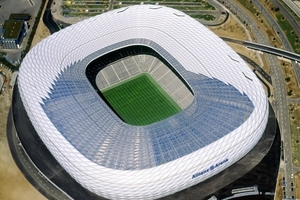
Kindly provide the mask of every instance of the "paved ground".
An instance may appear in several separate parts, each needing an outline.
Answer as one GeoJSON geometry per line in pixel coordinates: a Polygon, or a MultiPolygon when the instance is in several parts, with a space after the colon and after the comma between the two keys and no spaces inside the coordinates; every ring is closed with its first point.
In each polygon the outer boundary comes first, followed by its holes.
{"type": "Polygon", "coordinates": [[[28,37],[31,33],[34,22],[34,18],[35,19],[41,5],[42,1],[43,0],[12,0],[0,0],[1,9],[0,10],[0,23],[3,25],[4,21],[8,19],[11,13],[23,13],[30,14],[33,18],[28,21],[29,27],[29,29],[26,36],[21,44],[21,48],[19,49],[11,49],[9,50],[0,48],[1,53],[2,52],[6,52],[7,54],[6,56],[10,59],[15,61],[19,59],[21,55],[21,52],[26,45],[29,37],[28,37]]]}
{"type": "Polygon", "coordinates": [[[7,20],[12,12],[15,13],[27,13],[31,15],[32,16],[36,16],[42,0],[31,0],[32,4],[28,1],[30,0],[2,0],[0,1],[1,9],[1,16],[0,21],[2,25],[4,22],[4,20],[7,20]]]}

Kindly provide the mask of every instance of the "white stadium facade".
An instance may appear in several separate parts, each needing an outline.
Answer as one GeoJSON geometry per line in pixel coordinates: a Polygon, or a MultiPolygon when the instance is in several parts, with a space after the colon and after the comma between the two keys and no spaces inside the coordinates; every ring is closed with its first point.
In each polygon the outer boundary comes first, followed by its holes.
{"type": "Polygon", "coordinates": [[[57,32],[35,46],[27,55],[21,65],[18,80],[20,96],[30,120],[39,136],[51,153],[64,169],[81,185],[93,193],[109,199],[156,199],[178,192],[204,181],[223,171],[241,159],[254,148],[264,132],[268,121],[269,105],[263,86],[245,62],[221,39],[197,21],[180,11],[157,5],[139,5],[115,10],[90,18],[57,32]],[[140,73],[149,73],[178,102],[182,102],[182,111],[163,120],[142,126],[130,125],[121,120],[99,95],[97,89],[131,77],[140,73]],[[108,60],[109,54],[114,59],[108,60]]]}

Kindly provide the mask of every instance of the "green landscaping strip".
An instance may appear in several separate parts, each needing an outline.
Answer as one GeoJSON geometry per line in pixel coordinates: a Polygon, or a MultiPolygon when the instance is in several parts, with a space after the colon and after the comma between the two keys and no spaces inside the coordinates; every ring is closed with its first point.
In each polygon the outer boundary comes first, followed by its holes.
{"type": "Polygon", "coordinates": [[[206,14],[190,14],[191,17],[198,19],[202,19],[207,21],[211,21],[215,20],[216,17],[212,15],[206,14]]]}
{"type": "Polygon", "coordinates": [[[292,154],[292,158],[293,164],[294,164],[299,167],[300,165],[300,128],[299,130],[300,124],[300,120],[299,122],[300,117],[299,106],[297,105],[298,106],[289,105],[289,112],[290,122],[291,138],[292,154]],[[296,109],[297,108],[299,109],[296,109]]]}
{"type": "Polygon", "coordinates": [[[294,51],[294,52],[298,53],[300,52],[300,48],[299,37],[296,35],[294,30],[292,26],[284,17],[282,13],[278,13],[277,15],[276,13],[277,22],[285,34],[288,40],[294,51]]]}
{"type": "Polygon", "coordinates": [[[253,14],[257,13],[257,10],[254,6],[250,1],[242,0],[238,0],[238,2],[244,6],[246,8],[253,14]]]}

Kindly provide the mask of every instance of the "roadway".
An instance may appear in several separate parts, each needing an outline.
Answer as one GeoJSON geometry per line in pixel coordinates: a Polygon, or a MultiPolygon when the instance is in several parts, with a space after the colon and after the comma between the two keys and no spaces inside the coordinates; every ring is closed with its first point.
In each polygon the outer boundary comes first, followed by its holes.
{"type": "Polygon", "coordinates": [[[291,0],[283,0],[283,2],[287,5],[288,5],[289,8],[299,17],[300,17],[300,11],[297,5],[291,0]]]}
{"type": "MultiPolygon", "coordinates": [[[[297,34],[298,35],[300,35],[300,28],[298,24],[295,20],[293,16],[289,10],[279,2],[274,0],[270,0],[273,4],[274,5],[279,8],[280,11],[285,17],[291,25],[297,34]]],[[[290,0],[283,0],[289,7],[292,6],[293,6],[293,10],[295,9],[296,5],[290,0]]],[[[300,14],[300,12],[299,8],[297,8],[295,13],[300,14]]]]}
{"type": "Polygon", "coordinates": [[[52,34],[60,30],[60,28],[53,19],[51,12],[51,6],[53,2],[53,0],[48,0],[48,1],[43,17],[43,21],[45,25],[46,25],[50,32],[52,34]]]}
{"type": "MultiPolygon", "coordinates": [[[[297,35],[300,35],[300,29],[299,25],[296,21],[293,16],[287,9],[287,8],[277,1],[271,0],[272,3],[280,9],[280,11],[285,17],[289,22],[293,28],[294,30],[297,35]]],[[[298,82],[298,85],[300,85],[300,67],[294,62],[292,62],[292,65],[296,74],[296,78],[298,82]]],[[[290,2],[292,1],[288,0],[284,2],[290,2]]],[[[299,13],[300,12],[299,8],[297,13],[299,13]]],[[[285,37],[284,34],[283,37],[285,37]]],[[[295,5],[294,2],[293,4],[295,5]]]]}
{"type": "MultiPolygon", "coordinates": [[[[270,14],[264,5],[258,0],[254,0],[252,1],[254,6],[259,9],[266,19],[273,29],[280,39],[282,43],[284,49],[288,51],[293,52],[293,49],[285,35],[284,31],[281,28],[277,22],[277,18],[274,18],[272,14],[270,14]]],[[[288,19],[293,19],[288,11],[286,11],[285,7],[281,5],[281,4],[274,0],[270,1],[277,7],[278,7],[280,11],[290,22],[293,27],[297,27],[293,29],[295,29],[298,35],[300,35],[300,32],[298,24],[294,21],[288,19]]],[[[296,78],[298,83],[299,86],[300,84],[300,68],[298,67],[297,66],[295,62],[292,62],[292,67],[293,67],[296,74],[296,78]]]]}
{"type": "Polygon", "coordinates": [[[259,51],[275,55],[277,56],[286,58],[295,61],[299,61],[300,63],[300,55],[296,53],[285,50],[271,46],[253,42],[237,40],[235,39],[223,37],[220,37],[224,40],[229,42],[233,42],[238,44],[243,45],[249,48],[259,51]]]}
{"type": "MultiPolygon", "coordinates": [[[[265,54],[265,58],[267,63],[270,67],[274,92],[274,100],[272,104],[276,114],[281,132],[281,137],[284,142],[284,155],[290,155],[286,157],[287,163],[285,166],[285,171],[284,175],[288,183],[294,182],[290,175],[293,173],[293,167],[290,148],[291,148],[290,129],[288,115],[287,99],[286,94],[287,94],[285,86],[284,77],[277,57],[269,54],[265,54]]],[[[271,46],[267,37],[258,26],[256,22],[253,18],[253,16],[249,15],[233,1],[227,1],[223,4],[228,8],[245,24],[250,28],[255,38],[257,43],[264,44],[268,46],[271,46]]],[[[291,189],[290,183],[286,187],[286,197],[290,197],[294,196],[294,192],[291,189]]],[[[264,7],[261,7],[262,14],[268,18],[269,15],[268,10],[264,9],[264,7]]],[[[275,30],[277,27],[277,22],[274,25],[275,30]]]]}
{"type": "MultiPolygon", "coordinates": [[[[282,101],[282,99],[285,99],[285,103],[284,107],[281,111],[280,114],[282,122],[283,122],[281,128],[282,134],[282,139],[284,142],[285,168],[285,179],[288,184],[286,185],[285,189],[286,189],[285,193],[287,198],[290,198],[295,196],[293,189],[294,188],[290,185],[294,182],[292,177],[295,172],[292,157],[291,142],[290,133],[291,133],[289,121],[288,103],[288,99],[286,96],[286,90],[284,94],[285,98],[278,99],[278,101],[282,101]]],[[[265,16],[266,20],[270,23],[273,28],[278,35],[282,43],[284,48],[288,51],[293,52],[293,50],[287,38],[286,37],[284,32],[277,23],[277,18],[274,19],[272,14],[270,14],[263,4],[257,0],[253,0],[253,5],[261,9],[261,13],[265,16]]],[[[279,8],[280,12],[285,16],[293,27],[298,35],[300,34],[299,30],[299,26],[293,19],[288,11],[277,1],[271,0],[274,5],[279,8]]],[[[298,82],[298,85],[300,85],[300,69],[295,62],[292,62],[292,66],[295,72],[296,78],[298,82]]],[[[282,83],[284,83],[283,76],[279,77],[281,73],[277,74],[273,74],[278,77],[277,80],[282,80],[282,83]]]]}
{"type": "Polygon", "coordinates": [[[246,56],[243,55],[238,53],[243,59],[245,61],[249,64],[254,68],[253,71],[257,76],[258,79],[264,84],[267,89],[267,96],[269,97],[271,96],[271,92],[270,87],[272,85],[271,78],[258,64],[246,56]],[[262,78],[255,72],[257,72],[264,78],[262,78]]]}
{"type": "Polygon", "coordinates": [[[239,54],[243,59],[244,60],[251,65],[254,69],[253,71],[258,71],[261,76],[271,85],[272,85],[272,81],[271,77],[267,72],[262,69],[260,65],[259,65],[251,59],[246,56],[245,56],[241,54],[239,54]]]}

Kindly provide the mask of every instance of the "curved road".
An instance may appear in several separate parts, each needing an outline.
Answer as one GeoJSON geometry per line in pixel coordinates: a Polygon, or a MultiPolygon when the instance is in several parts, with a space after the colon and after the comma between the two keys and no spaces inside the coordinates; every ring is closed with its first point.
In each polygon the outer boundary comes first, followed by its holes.
{"type": "MultiPolygon", "coordinates": [[[[274,109],[278,120],[281,132],[281,137],[284,142],[284,153],[286,156],[287,163],[284,168],[285,172],[285,179],[287,183],[286,190],[287,190],[286,195],[287,198],[291,198],[294,194],[290,185],[293,181],[291,175],[293,172],[293,167],[291,155],[291,148],[290,127],[289,122],[288,103],[286,95],[286,90],[284,81],[284,77],[277,57],[269,54],[265,54],[265,58],[267,63],[271,70],[272,80],[274,91],[274,100],[272,103],[274,109]]],[[[256,42],[270,46],[268,38],[258,27],[255,20],[254,21],[253,16],[247,14],[244,10],[244,8],[239,7],[239,4],[236,4],[235,1],[229,0],[224,2],[226,7],[228,8],[239,17],[239,19],[247,24],[251,29],[256,39],[256,42]]],[[[270,15],[267,10],[264,10],[263,15],[270,15]]],[[[273,26],[276,28],[277,23],[273,26]]],[[[264,7],[260,8],[263,9],[264,7]]]]}
{"type": "MultiPolygon", "coordinates": [[[[293,49],[288,40],[284,32],[281,28],[277,22],[277,18],[274,18],[272,14],[270,14],[263,4],[259,1],[257,0],[253,0],[253,5],[261,11],[266,19],[273,28],[273,29],[276,33],[280,39],[283,45],[284,49],[285,49],[288,51],[293,52],[293,49]]],[[[292,25],[298,34],[299,30],[300,32],[299,27],[296,22],[291,20],[291,15],[290,13],[286,11],[285,7],[284,7],[279,3],[276,1],[274,0],[270,2],[274,3],[273,4],[280,8],[280,12],[290,21],[292,25]]],[[[300,68],[298,67],[297,66],[295,62],[292,62],[292,66],[296,74],[296,79],[298,83],[299,86],[300,84],[300,68]]]]}
{"type": "Polygon", "coordinates": [[[44,24],[46,25],[50,32],[52,34],[60,30],[60,28],[53,19],[51,12],[51,7],[53,0],[48,0],[48,1],[45,12],[44,11],[43,20],[44,24]]]}

